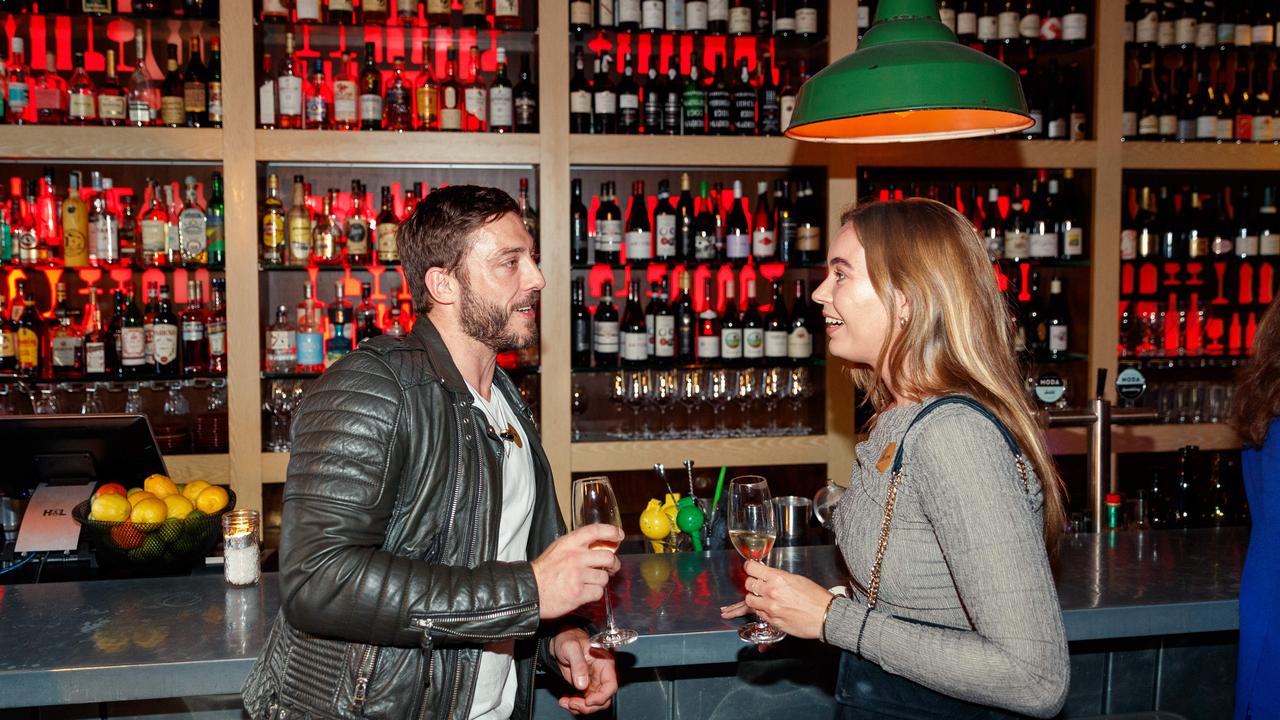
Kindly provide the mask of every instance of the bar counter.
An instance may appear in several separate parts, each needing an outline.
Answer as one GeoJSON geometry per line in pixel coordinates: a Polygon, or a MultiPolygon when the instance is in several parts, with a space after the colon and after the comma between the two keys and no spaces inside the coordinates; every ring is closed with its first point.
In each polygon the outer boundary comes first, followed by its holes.
{"type": "MultiPolygon", "coordinates": [[[[220,574],[197,574],[186,577],[0,586],[0,708],[62,705],[155,698],[206,696],[238,692],[279,604],[276,575],[268,573],[258,585],[244,590],[226,586],[220,574]]],[[[1208,644],[1225,657],[1220,635],[1237,629],[1239,583],[1248,537],[1247,528],[1208,530],[1131,532],[1074,536],[1064,540],[1057,565],[1058,591],[1074,656],[1114,652],[1105,646],[1128,641],[1125,652],[1146,653],[1141,639],[1196,636],[1220,638],[1208,644]]],[[[671,672],[686,667],[808,659],[812,675],[814,658],[830,656],[831,649],[791,639],[762,655],[736,638],[735,624],[719,619],[719,607],[742,597],[741,560],[729,550],[677,555],[623,555],[621,572],[614,584],[618,624],[638,630],[642,638],[618,654],[624,687],[618,698],[624,717],[679,717],[671,672]],[[659,683],[667,696],[655,711],[649,683],[659,683]]],[[[837,551],[831,546],[777,548],[774,563],[830,587],[843,581],[837,551]]],[[[1098,681],[1073,658],[1073,697],[1079,684],[1098,681]]],[[[539,717],[561,716],[553,702],[539,702],[539,717]]],[[[702,669],[701,678],[723,675],[702,669]]]]}

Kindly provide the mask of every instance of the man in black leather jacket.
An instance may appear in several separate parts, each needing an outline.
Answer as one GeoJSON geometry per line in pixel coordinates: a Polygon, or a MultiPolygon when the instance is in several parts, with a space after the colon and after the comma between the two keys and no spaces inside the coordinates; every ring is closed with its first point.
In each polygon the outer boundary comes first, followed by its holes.
{"type": "Polygon", "coordinates": [[[559,704],[576,714],[607,708],[618,686],[612,657],[591,649],[586,632],[572,624],[554,624],[581,605],[599,600],[618,559],[592,544],[617,544],[621,530],[596,524],[565,535],[548,464],[531,414],[508,377],[496,365],[496,352],[537,342],[534,309],[544,281],[514,199],[497,189],[452,185],[424,198],[398,231],[399,250],[418,319],[408,337],[370,339],[312,384],[296,416],[284,499],[280,575],[282,609],[243,691],[246,708],[254,718],[487,718],[531,716],[535,659],[560,672],[573,687],[559,704]],[[499,562],[500,520],[527,534],[527,543],[503,539],[506,554],[514,543],[518,561],[499,562]],[[516,451],[527,451],[518,467],[532,467],[532,478],[505,471],[516,451]],[[516,421],[495,428],[490,403],[500,403],[516,421]],[[512,512],[512,499],[522,492],[528,503],[512,512]]]}

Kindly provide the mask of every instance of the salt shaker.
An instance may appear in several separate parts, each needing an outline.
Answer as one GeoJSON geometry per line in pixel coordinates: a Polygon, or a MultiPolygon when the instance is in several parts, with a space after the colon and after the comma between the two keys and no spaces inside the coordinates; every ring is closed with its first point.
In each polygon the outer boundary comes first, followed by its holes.
{"type": "Polygon", "coordinates": [[[226,514],[222,517],[224,544],[224,576],[227,583],[234,586],[247,586],[257,583],[260,576],[260,559],[259,538],[260,516],[256,510],[237,510],[226,514]]]}

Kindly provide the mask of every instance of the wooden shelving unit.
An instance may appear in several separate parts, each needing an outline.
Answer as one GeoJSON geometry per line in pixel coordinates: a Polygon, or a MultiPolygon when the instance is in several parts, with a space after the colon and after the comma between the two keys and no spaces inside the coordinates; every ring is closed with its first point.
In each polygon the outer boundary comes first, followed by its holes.
{"type": "MultiPolygon", "coordinates": [[[[220,130],[0,126],[0,158],[221,162],[226,185],[228,330],[232,349],[228,377],[230,449],[226,455],[175,456],[166,460],[179,479],[201,478],[232,483],[242,507],[262,507],[262,485],[284,481],[289,454],[262,452],[258,238],[258,163],[523,165],[536,167],[547,305],[542,320],[541,420],[544,445],[554,468],[563,503],[572,473],[648,468],[652,462],[691,457],[699,464],[826,464],[828,477],[847,478],[854,449],[852,390],[838,363],[827,363],[826,434],[820,436],[648,442],[572,443],[570,431],[569,317],[558,308],[569,299],[570,263],[567,241],[572,166],[657,167],[783,167],[798,165],[825,167],[829,229],[834,228],[843,209],[858,197],[857,178],[859,166],[939,168],[1078,168],[1092,171],[1093,215],[1087,240],[1090,247],[1089,378],[1103,367],[1115,378],[1122,174],[1127,169],[1259,170],[1280,168],[1280,146],[1144,143],[1122,143],[1123,2],[1095,2],[1097,80],[1092,105],[1095,140],[1082,142],[991,140],[889,145],[821,145],[774,138],[583,136],[568,133],[569,52],[568,7],[564,0],[538,0],[539,134],[515,135],[287,131],[256,129],[254,24],[249,3],[223,2],[220,29],[227,124],[220,130]]],[[[1122,427],[1113,443],[1119,452],[1165,451],[1190,443],[1213,449],[1233,447],[1237,440],[1227,427],[1215,425],[1122,427]]],[[[853,52],[856,40],[856,3],[830,0],[828,49],[832,59],[853,52]]],[[[1068,455],[1085,451],[1082,430],[1053,430],[1048,434],[1054,450],[1068,455]]],[[[1093,395],[1093,387],[1077,389],[1079,398],[1093,395]]]]}

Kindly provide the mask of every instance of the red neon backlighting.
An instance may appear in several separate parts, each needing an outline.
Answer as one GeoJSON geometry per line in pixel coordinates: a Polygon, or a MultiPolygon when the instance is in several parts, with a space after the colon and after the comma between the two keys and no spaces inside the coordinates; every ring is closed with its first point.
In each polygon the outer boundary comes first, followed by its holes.
{"type": "MultiPolygon", "coordinates": [[[[45,275],[48,284],[48,288],[55,288],[60,280],[64,270],[61,268],[52,267],[48,268],[44,268],[40,271],[45,275]]],[[[49,292],[49,299],[48,310],[41,313],[44,318],[52,318],[55,301],[54,292],[49,292]]]]}

